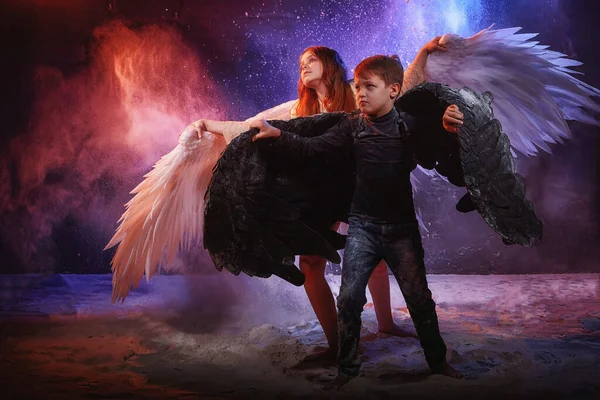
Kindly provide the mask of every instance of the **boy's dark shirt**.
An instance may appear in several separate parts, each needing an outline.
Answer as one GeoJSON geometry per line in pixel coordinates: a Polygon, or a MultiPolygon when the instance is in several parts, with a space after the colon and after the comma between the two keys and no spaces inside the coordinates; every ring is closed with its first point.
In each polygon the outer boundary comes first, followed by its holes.
{"type": "Polygon", "coordinates": [[[405,137],[407,133],[407,118],[402,118],[394,107],[388,114],[378,118],[370,119],[362,114],[346,116],[335,126],[320,136],[309,138],[302,137],[283,131],[273,145],[285,157],[296,157],[305,159],[307,163],[313,162],[311,158],[335,164],[345,157],[353,156],[356,174],[356,186],[351,205],[351,212],[373,221],[397,223],[413,222],[416,220],[412,195],[412,187],[410,181],[410,173],[415,167],[412,154],[407,147],[405,137]]]}

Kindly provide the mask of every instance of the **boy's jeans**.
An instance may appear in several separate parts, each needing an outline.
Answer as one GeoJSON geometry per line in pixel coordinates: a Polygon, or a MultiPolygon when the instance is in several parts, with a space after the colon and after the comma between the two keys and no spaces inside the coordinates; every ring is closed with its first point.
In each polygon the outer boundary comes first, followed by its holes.
{"type": "Polygon", "coordinates": [[[407,305],[428,363],[432,368],[445,361],[446,347],[440,334],[434,302],[426,280],[424,261],[424,254],[417,222],[411,223],[379,223],[366,220],[356,215],[351,215],[349,219],[349,228],[343,259],[341,289],[337,299],[339,342],[339,373],[348,376],[358,376],[360,365],[358,354],[361,326],[361,314],[366,303],[366,289],[368,281],[374,269],[381,260],[385,260],[397,280],[407,305]]]}

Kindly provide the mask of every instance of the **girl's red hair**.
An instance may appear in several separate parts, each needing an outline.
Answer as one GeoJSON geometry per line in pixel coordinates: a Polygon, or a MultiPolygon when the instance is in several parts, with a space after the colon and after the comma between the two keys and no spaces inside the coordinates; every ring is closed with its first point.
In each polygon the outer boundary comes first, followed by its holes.
{"type": "MultiPolygon", "coordinates": [[[[340,56],[335,50],[322,46],[314,46],[307,49],[302,53],[301,58],[305,53],[310,52],[316,56],[323,65],[323,73],[321,78],[327,89],[327,95],[324,99],[323,104],[326,110],[330,112],[339,111],[352,112],[357,108],[352,89],[347,80],[347,70],[340,56]]],[[[305,86],[300,77],[298,85],[298,91],[299,101],[296,113],[297,117],[308,116],[320,113],[321,111],[316,91],[305,86]]]]}

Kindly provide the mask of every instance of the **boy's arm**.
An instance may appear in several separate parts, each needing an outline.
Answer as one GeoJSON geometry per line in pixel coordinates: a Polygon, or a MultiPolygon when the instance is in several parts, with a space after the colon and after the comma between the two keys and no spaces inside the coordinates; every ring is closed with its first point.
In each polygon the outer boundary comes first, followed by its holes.
{"type": "Polygon", "coordinates": [[[403,114],[404,128],[413,133],[409,136],[415,153],[417,164],[426,169],[434,169],[456,186],[464,186],[463,173],[459,151],[459,140],[458,129],[462,125],[463,115],[456,105],[450,105],[444,110],[444,114],[440,117],[436,112],[421,114],[403,114]]]}
{"type": "MultiPolygon", "coordinates": [[[[460,110],[457,105],[453,104],[447,107],[442,117],[441,125],[448,133],[458,134],[458,130],[459,126],[463,124],[464,116],[460,110]]],[[[407,129],[411,130],[428,129],[423,126],[423,120],[421,117],[420,119],[412,117],[405,115],[404,118],[407,129]]]]}
{"type": "Polygon", "coordinates": [[[250,123],[251,128],[257,128],[260,132],[253,137],[253,141],[268,138],[274,138],[276,139],[272,144],[273,149],[283,155],[295,158],[311,158],[320,157],[327,160],[335,159],[345,153],[351,143],[351,124],[344,123],[345,119],[333,127],[329,129],[320,136],[308,137],[303,137],[289,132],[283,131],[274,127],[264,120],[254,121],[250,123]]]}

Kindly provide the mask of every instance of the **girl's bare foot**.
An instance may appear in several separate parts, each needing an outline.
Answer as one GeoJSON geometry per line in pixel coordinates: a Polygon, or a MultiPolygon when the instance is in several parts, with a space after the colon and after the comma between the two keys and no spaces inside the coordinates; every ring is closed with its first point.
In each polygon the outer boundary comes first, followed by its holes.
{"type": "Polygon", "coordinates": [[[446,362],[445,362],[434,368],[431,368],[432,374],[438,374],[450,377],[451,378],[457,379],[461,379],[464,377],[463,374],[451,366],[446,362]]]}
{"type": "Polygon", "coordinates": [[[330,347],[325,348],[321,347],[304,358],[301,362],[301,364],[310,363],[334,363],[337,358],[337,349],[333,349],[330,347]]]}
{"type": "Polygon", "coordinates": [[[416,334],[409,331],[407,331],[403,329],[399,326],[392,322],[391,326],[379,326],[378,329],[378,335],[382,334],[385,335],[390,335],[400,337],[406,337],[417,338],[416,334]]]}

